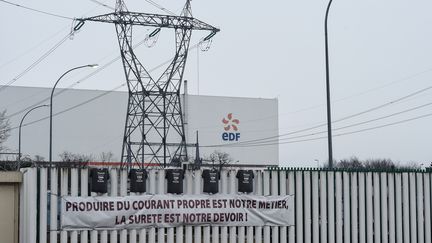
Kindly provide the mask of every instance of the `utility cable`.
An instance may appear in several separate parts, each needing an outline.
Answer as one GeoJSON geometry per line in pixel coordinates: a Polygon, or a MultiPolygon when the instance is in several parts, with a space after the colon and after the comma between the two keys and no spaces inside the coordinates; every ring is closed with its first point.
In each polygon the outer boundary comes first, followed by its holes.
{"type": "MultiPolygon", "coordinates": [[[[386,127],[400,124],[420,119],[432,116],[432,112],[427,114],[407,119],[381,125],[367,128],[338,134],[333,135],[333,137],[336,137],[349,135],[364,132],[378,129],[386,127]]],[[[314,138],[299,140],[283,142],[279,143],[280,142],[272,143],[265,143],[250,145],[236,145],[234,144],[230,147],[258,147],[262,146],[279,145],[297,143],[309,141],[313,141],[327,138],[327,136],[324,136],[320,137],[314,138]]],[[[202,146],[199,147],[220,147],[218,146],[209,145],[206,145],[202,146]]]]}
{"type": "Polygon", "coordinates": [[[18,60],[24,56],[28,54],[49,40],[50,40],[65,30],[65,28],[62,28],[62,29],[58,31],[50,36],[46,38],[30,48],[24,51],[18,55],[1,64],[0,65],[0,69],[2,69],[12,63],[18,60]]]}
{"type": "Polygon", "coordinates": [[[28,7],[18,4],[3,0],[0,0],[0,2],[4,2],[4,3],[12,5],[18,7],[22,8],[36,12],[51,16],[52,16],[64,19],[73,20],[74,18],[69,17],[44,11],[28,7]]]}
{"type": "Polygon", "coordinates": [[[167,9],[162,6],[151,0],[146,0],[146,2],[147,2],[163,11],[171,15],[176,15],[175,13],[167,9]]]}
{"type": "Polygon", "coordinates": [[[59,47],[72,35],[73,35],[73,32],[71,32],[64,37],[50,49],[34,62],[23,71],[16,76],[5,84],[0,86],[0,92],[8,87],[25,75],[27,73],[30,71],[47,57],[52,53],[59,47]]]}
{"type": "Polygon", "coordinates": [[[95,0],[90,0],[90,1],[102,6],[112,10],[115,11],[115,8],[108,5],[102,2],[95,0]]]}
{"type": "MultiPolygon", "coordinates": [[[[67,91],[69,87],[70,88],[92,76],[106,68],[110,65],[114,63],[115,61],[119,60],[121,56],[117,56],[117,57],[111,60],[111,61],[104,65],[100,67],[85,77],[79,80],[65,89],[63,89],[59,91],[54,94],[54,97],[62,93],[67,91]]],[[[11,114],[6,117],[8,119],[20,114],[37,105],[39,105],[49,100],[49,97],[48,97],[25,108],[11,114]]],[[[149,70],[149,72],[156,70],[169,63],[173,60],[171,59],[168,60],[160,64],[149,70]]],[[[135,44],[133,48],[135,48],[143,44],[144,40],[136,44],[135,44]]],[[[198,44],[195,44],[189,48],[189,51],[194,49],[198,47],[198,44]]],[[[116,90],[116,88],[111,90],[105,91],[105,93],[109,93],[115,90],[116,90]]],[[[126,82],[122,84],[123,87],[126,83],[126,82]]],[[[97,97],[96,99],[101,97],[97,97]]]]}
{"type": "MultiPolygon", "coordinates": [[[[104,96],[125,86],[128,83],[124,83],[110,90],[104,92],[98,95],[78,104],[53,114],[53,116],[59,115],[64,113],[70,111],[87,104],[96,100],[104,96]]],[[[25,111],[30,108],[43,103],[50,99],[48,98],[43,100],[42,100],[18,112],[16,112],[6,117],[8,119],[21,113],[25,111]]],[[[152,72],[172,61],[172,59],[169,60],[164,62],[160,64],[149,70],[149,72],[152,72]]],[[[42,118],[34,121],[23,124],[23,126],[25,126],[39,122],[45,120],[49,118],[49,116],[42,118]]],[[[198,47],[198,44],[194,44],[189,50],[193,49],[198,47]]],[[[56,93],[57,95],[63,92],[68,89],[64,89],[59,92],[56,93]]],[[[14,127],[13,127],[9,130],[13,130],[18,128],[18,126],[14,127]]],[[[105,65],[101,68],[104,68],[108,65],[105,65]]],[[[114,58],[113,60],[109,63],[113,63],[114,58]]],[[[144,42],[140,42],[141,44],[144,42]]],[[[138,42],[137,45],[139,44],[138,42]]]]}
{"type": "MultiPolygon", "coordinates": [[[[332,122],[332,124],[356,117],[377,110],[388,106],[409,98],[432,89],[432,86],[428,86],[428,87],[418,90],[409,94],[382,104],[365,110],[348,116],[337,119],[332,122]]],[[[320,124],[306,128],[278,135],[255,139],[243,141],[242,142],[232,143],[233,144],[240,144],[252,142],[269,140],[281,137],[283,137],[303,132],[312,130],[318,128],[323,127],[327,125],[327,123],[322,123],[320,124]]]]}
{"type": "MultiPolygon", "coordinates": [[[[372,119],[352,124],[340,127],[333,129],[333,131],[337,131],[353,127],[358,126],[377,121],[385,119],[405,113],[420,109],[428,106],[432,105],[432,102],[430,102],[425,104],[417,106],[401,111],[397,112],[387,115],[372,119]]],[[[261,141],[261,143],[273,142],[289,140],[301,138],[308,137],[325,133],[328,131],[320,131],[318,132],[312,133],[296,136],[286,138],[269,140],[265,141],[261,141]]],[[[247,142],[240,144],[243,145],[249,145],[260,144],[260,140],[256,142],[247,142]]],[[[238,143],[232,143],[230,144],[220,144],[220,147],[224,147],[232,145],[236,145],[238,143]]]]}

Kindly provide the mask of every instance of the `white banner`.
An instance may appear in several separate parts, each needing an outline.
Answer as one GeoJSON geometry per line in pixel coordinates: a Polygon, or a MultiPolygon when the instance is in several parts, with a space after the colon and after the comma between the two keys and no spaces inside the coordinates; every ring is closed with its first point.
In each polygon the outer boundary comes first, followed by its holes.
{"type": "Polygon", "coordinates": [[[148,227],[173,227],[183,225],[242,226],[285,226],[294,225],[294,195],[280,196],[261,196],[241,194],[237,195],[220,194],[212,195],[146,195],[119,197],[76,197],[66,196],[62,198],[61,211],[61,229],[66,230],[89,229],[130,229],[148,227]]]}

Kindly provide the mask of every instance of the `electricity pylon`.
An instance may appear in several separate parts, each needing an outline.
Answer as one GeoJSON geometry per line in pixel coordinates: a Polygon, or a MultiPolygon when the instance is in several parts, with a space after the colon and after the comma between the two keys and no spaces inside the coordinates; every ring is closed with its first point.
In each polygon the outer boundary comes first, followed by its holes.
{"type": "Polygon", "coordinates": [[[186,140],[180,100],[180,92],[191,36],[193,30],[205,30],[211,32],[204,40],[210,39],[217,33],[219,29],[192,17],[190,0],[187,0],[180,16],[140,13],[128,11],[123,0],[116,0],[115,12],[111,13],[79,19],[79,28],[87,21],[110,23],[115,25],[124,69],[129,92],[128,105],[121,157],[122,167],[131,167],[134,163],[144,168],[144,161],[165,167],[170,164],[178,164],[182,161],[187,161],[186,140]],[[176,45],[175,54],[171,62],[159,78],[153,78],[135,55],[132,42],[132,30],[134,26],[147,26],[157,28],[153,33],[159,32],[161,28],[174,28],[176,45]]]}

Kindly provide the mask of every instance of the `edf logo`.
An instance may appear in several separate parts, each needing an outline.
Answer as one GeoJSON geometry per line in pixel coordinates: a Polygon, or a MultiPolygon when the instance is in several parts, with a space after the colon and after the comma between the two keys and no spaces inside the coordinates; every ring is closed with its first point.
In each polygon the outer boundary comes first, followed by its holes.
{"type": "Polygon", "coordinates": [[[222,123],[224,124],[224,130],[227,131],[223,133],[222,136],[222,140],[225,141],[239,141],[240,137],[240,133],[236,131],[238,131],[238,126],[240,122],[238,119],[233,119],[232,113],[230,113],[227,115],[227,119],[225,118],[222,119],[222,123]],[[233,132],[228,132],[232,130],[233,132]]]}

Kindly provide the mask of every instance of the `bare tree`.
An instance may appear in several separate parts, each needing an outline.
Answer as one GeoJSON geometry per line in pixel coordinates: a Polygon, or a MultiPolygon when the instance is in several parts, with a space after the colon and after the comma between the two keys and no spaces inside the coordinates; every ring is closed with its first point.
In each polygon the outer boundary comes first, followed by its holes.
{"type": "MultiPolygon", "coordinates": [[[[335,168],[340,168],[349,169],[347,168],[356,169],[374,169],[381,170],[402,169],[418,169],[421,167],[418,163],[412,162],[402,164],[393,162],[391,159],[368,159],[363,161],[359,159],[356,157],[350,157],[352,158],[339,160],[336,164],[335,162],[335,168]]],[[[324,167],[328,167],[327,163],[324,167]]]]}
{"type": "Polygon", "coordinates": [[[110,151],[108,152],[102,152],[99,157],[100,161],[103,162],[112,162],[114,157],[114,154],[110,151]]]}
{"type": "Polygon", "coordinates": [[[0,152],[1,152],[7,149],[3,145],[6,140],[7,140],[10,135],[10,125],[9,121],[6,117],[6,110],[4,110],[0,112],[0,152]]]}
{"type": "Polygon", "coordinates": [[[65,151],[59,155],[62,161],[65,162],[88,162],[93,160],[94,159],[92,155],[75,154],[67,151],[65,151]]]}
{"type": "Polygon", "coordinates": [[[364,168],[364,166],[362,162],[356,157],[352,157],[349,159],[343,159],[336,163],[335,166],[337,168],[364,168]]]}
{"type": "Polygon", "coordinates": [[[45,160],[45,158],[43,156],[39,155],[35,155],[33,161],[40,162],[44,162],[45,160]]]}
{"type": "Polygon", "coordinates": [[[208,161],[219,164],[220,166],[231,163],[233,160],[229,154],[225,152],[217,150],[214,151],[214,152],[210,154],[209,158],[205,159],[208,161]]]}

